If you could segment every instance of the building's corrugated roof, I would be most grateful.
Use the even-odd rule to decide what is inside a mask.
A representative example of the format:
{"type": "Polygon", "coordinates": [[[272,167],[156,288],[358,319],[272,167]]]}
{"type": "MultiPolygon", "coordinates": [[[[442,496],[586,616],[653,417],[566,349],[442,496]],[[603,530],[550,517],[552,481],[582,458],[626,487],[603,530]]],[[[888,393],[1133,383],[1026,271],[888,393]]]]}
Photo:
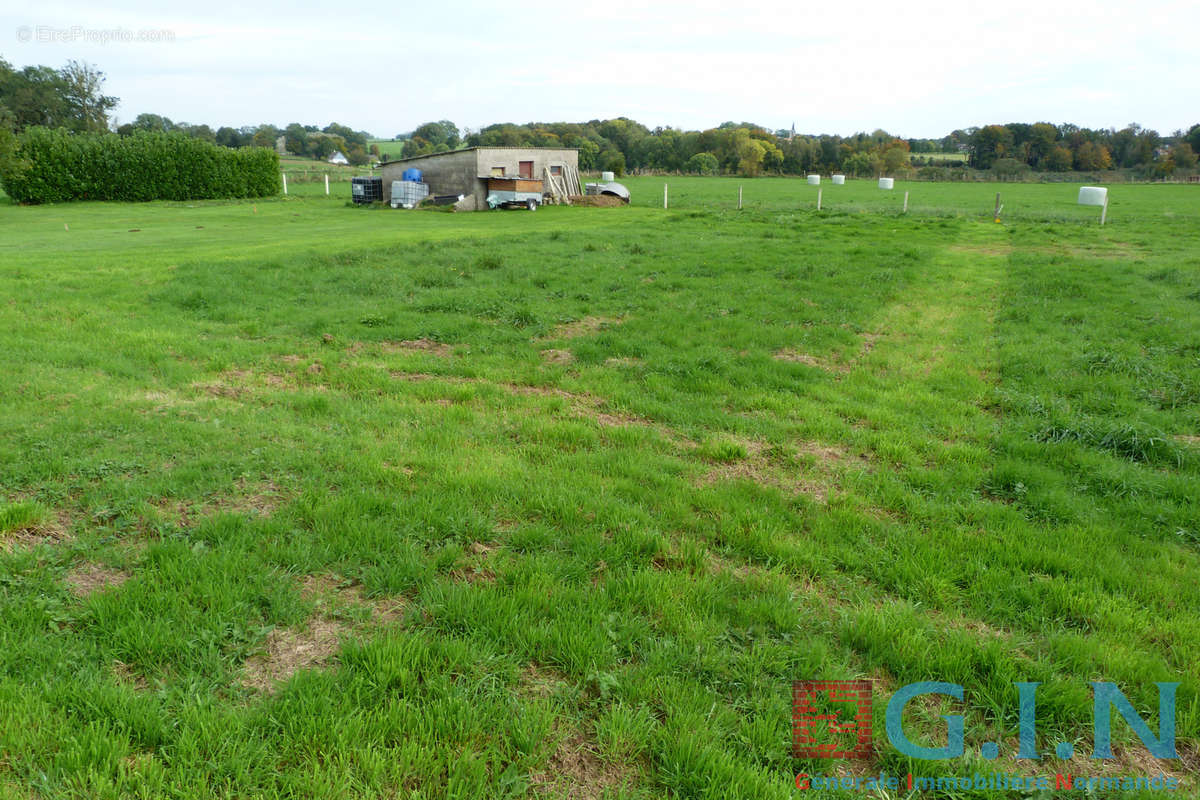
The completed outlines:
{"type": "Polygon", "coordinates": [[[530,150],[553,151],[579,151],[577,147],[504,146],[475,146],[438,153],[434,153],[382,162],[377,166],[382,167],[393,164],[456,154],[464,152],[479,150],[530,150]]]}

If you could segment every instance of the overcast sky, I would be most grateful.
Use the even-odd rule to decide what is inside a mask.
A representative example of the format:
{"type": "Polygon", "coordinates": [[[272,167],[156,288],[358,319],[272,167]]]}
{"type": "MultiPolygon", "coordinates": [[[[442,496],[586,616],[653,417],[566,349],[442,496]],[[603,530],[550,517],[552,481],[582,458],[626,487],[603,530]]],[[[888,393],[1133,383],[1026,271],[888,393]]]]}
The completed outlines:
{"type": "Polygon", "coordinates": [[[122,100],[115,114],[123,122],[149,111],[180,121],[225,125],[341,122],[386,138],[429,120],[448,119],[472,130],[493,122],[570,121],[626,116],[647,124],[697,129],[734,119],[811,133],[850,133],[881,128],[905,137],[939,137],[958,127],[1013,121],[1068,121],[1088,127],[1121,127],[1133,120],[1165,134],[1200,122],[1200,3],[1195,0],[1095,0],[1089,3],[1007,2],[739,2],[700,0],[545,2],[370,3],[369,8],[261,0],[210,10],[203,5],[137,1],[73,2],[6,0],[0,10],[0,56],[17,66],[87,60],[107,73],[106,91],[122,100]]]}

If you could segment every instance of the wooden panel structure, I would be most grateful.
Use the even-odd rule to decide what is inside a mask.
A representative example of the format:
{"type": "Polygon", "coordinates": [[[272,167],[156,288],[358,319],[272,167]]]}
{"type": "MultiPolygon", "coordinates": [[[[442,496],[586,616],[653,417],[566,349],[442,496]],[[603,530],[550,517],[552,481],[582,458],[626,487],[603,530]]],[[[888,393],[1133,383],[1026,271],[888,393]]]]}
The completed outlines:
{"type": "Polygon", "coordinates": [[[551,167],[546,167],[544,171],[543,180],[553,202],[563,204],[571,204],[571,196],[578,196],[583,194],[582,187],[577,169],[570,165],[565,165],[560,168],[560,174],[554,174],[551,167]]]}
{"type": "Polygon", "coordinates": [[[517,178],[499,178],[493,177],[488,179],[488,191],[543,192],[543,182],[540,180],[536,180],[517,178]]]}

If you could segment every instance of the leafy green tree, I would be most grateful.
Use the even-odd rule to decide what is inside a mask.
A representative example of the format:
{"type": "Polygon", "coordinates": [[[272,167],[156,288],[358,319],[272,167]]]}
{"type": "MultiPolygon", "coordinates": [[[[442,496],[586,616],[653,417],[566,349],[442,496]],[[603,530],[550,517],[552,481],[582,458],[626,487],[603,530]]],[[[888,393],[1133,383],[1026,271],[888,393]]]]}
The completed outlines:
{"type": "Polygon", "coordinates": [[[68,128],[76,132],[97,132],[102,133],[108,131],[108,112],[117,105],[118,98],[103,94],[104,74],[87,63],[71,60],[60,72],[63,96],[69,120],[68,128]]]}
{"type": "Polygon", "coordinates": [[[588,170],[593,169],[597,164],[601,151],[599,145],[595,142],[588,139],[584,139],[579,142],[578,162],[581,169],[588,170]]]}
{"type": "Polygon", "coordinates": [[[248,143],[240,132],[232,127],[222,126],[216,131],[215,138],[216,143],[226,147],[234,148],[244,146],[248,143]]]}
{"type": "Polygon", "coordinates": [[[616,150],[610,149],[601,153],[598,160],[601,171],[610,171],[619,177],[624,175],[626,168],[626,160],[624,154],[616,150]]]}
{"type": "Polygon", "coordinates": [[[304,155],[309,153],[309,134],[300,123],[295,122],[286,126],[283,133],[285,138],[284,145],[286,152],[296,155],[304,155]]]}
{"type": "Polygon", "coordinates": [[[336,123],[331,123],[324,128],[321,132],[339,137],[348,145],[360,145],[365,148],[369,134],[364,131],[356,131],[347,126],[336,123]]]}
{"type": "Polygon", "coordinates": [[[27,66],[18,71],[12,68],[7,62],[0,60],[0,104],[7,108],[17,132],[33,126],[62,127],[67,126],[70,113],[61,74],[52,68],[43,66],[27,66]]]}
{"type": "Polygon", "coordinates": [[[158,132],[169,132],[175,130],[176,126],[169,118],[151,113],[142,113],[137,116],[131,125],[135,131],[158,132]]]}
{"type": "Polygon", "coordinates": [[[979,169],[989,169],[997,159],[1010,157],[1014,149],[1014,141],[1012,133],[1006,126],[998,125],[989,125],[977,130],[971,139],[971,165],[979,169]]]}
{"type": "Polygon", "coordinates": [[[1197,166],[1197,156],[1191,145],[1186,141],[1178,141],[1170,149],[1170,157],[1173,161],[1176,167],[1183,169],[1191,169],[1197,166]]]}
{"type": "Polygon", "coordinates": [[[1200,153],[1200,124],[1194,125],[1188,130],[1185,139],[1195,153],[1200,153]]]}
{"type": "Polygon", "coordinates": [[[894,144],[886,148],[881,155],[881,167],[884,172],[888,174],[894,174],[911,168],[909,153],[901,144],[894,144]]]}
{"type": "Polygon", "coordinates": [[[757,139],[751,138],[745,129],[739,129],[735,137],[735,150],[737,157],[737,165],[739,174],[752,177],[760,173],[766,152],[762,142],[757,139]]]}
{"type": "Polygon", "coordinates": [[[1058,127],[1048,123],[1040,122],[1030,126],[1028,146],[1029,157],[1027,163],[1039,165],[1044,169],[1050,169],[1050,167],[1044,166],[1041,162],[1048,157],[1055,148],[1059,135],[1058,127]]]}
{"type": "Polygon", "coordinates": [[[875,174],[875,165],[870,154],[866,152],[860,151],[852,154],[843,160],[842,168],[846,173],[856,177],[867,177],[875,174]]]}
{"type": "Polygon", "coordinates": [[[420,136],[414,135],[405,142],[400,158],[411,158],[424,155],[430,155],[433,151],[433,147],[432,143],[420,136]]]}
{"type": "Polygon", "coordinates": [[[1019,178],[1030,172],[1030,166],[1023,161],[1015,158],[999,158],[994,161],[990,170],[998,177],[1005,180],[1019,178]]]}
{"type": "Polygon", "coordinates": [[[770,139],[760,138],[754,140],[763,148],[762,169],[772,172],[778,172],[782,170],[784,160],[784,156],[782,151],[775,142],[774,137],[770,139]]]}
{"type": "Polygon", "coordinates": [[[703,152],[692,155],[684,165],[684,171],[691,174],[706,175],[714,175],[718,173],[719,163],[716,157],[712,153],[703,152]]]}
{"type": "Polygon", "coordinates": [[[445,144],[448,149],[454,149],[458,147],[461,141],[460,132],[456,124],[448,120],[443,120],[435,122],[427,122],[417,128],[413,133],[413,137],[419,137],[430,143],[431,147],[440,144],[445,144]]]}
{"type": "Polygon", "coordinates": [[[274,148],[278,137],[282,132],[273,125],[265,124],[259,126],[252,135],[251,142],[254,147],[265,148],[274,148]]]}

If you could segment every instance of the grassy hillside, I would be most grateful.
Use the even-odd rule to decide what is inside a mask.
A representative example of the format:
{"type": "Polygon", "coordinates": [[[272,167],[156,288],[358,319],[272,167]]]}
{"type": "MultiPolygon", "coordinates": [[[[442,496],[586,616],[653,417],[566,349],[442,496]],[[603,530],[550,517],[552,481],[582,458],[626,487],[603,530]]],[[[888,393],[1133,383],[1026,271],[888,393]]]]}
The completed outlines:
{"type": "Polygon", "coordinates": [[[1193,186],[1115,189],[1108,226],[1074,204],[1074,187],[1004,186],[1005,222],[990,220],[996,186],[910,185],[910,215],[898,214],[904,188],[884,194],[865,181],[817,191],[791,179],[743,181],[745,210],[736,212],[736,179],[670,179],[672,210],[661,210],[662,179],[631,179],[633,207],[455,214],[353,208],[313,183],[275,201],[0,207],[0,568],[0,797],[790,798],[796,773],[1170,775],[1194,794],[1200,766],[1200,197],[1193,186]],[[862,677],[875,680],[876,759],[836,764],[790,757],[790,685],[794,679],[862,677]],[[1091,680],[1115,681],[1157,732],[1155,681],[1179,681],[1178,761],[1151,760],[1124,724],[1114,724],[1117,762],[1091,764],[1091,680]],[[914,703],[909,736],[932,747],[945,737],[944,712],[966,715],[966,759],[912,762],[885,744],[883,710],[887,694],[916,679],[962,683],[966,702],[914,703]],[[1075,759],[1015,762],[1018,681],[1038,681],[1039,748],[1075,742],[1075,759]],[[983,742],[1001,743],[998,761],[980,759],[983,742]]]}

